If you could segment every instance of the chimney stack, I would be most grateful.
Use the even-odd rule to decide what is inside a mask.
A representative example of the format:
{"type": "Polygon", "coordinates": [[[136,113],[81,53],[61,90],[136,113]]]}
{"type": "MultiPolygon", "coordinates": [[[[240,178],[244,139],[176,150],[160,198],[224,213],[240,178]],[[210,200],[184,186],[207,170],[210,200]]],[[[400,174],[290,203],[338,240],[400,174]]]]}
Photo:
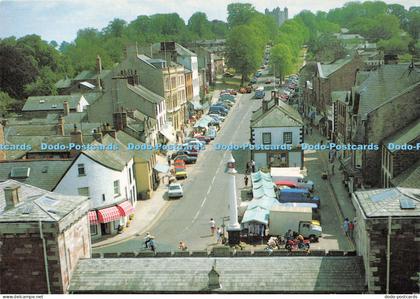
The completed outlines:
{"type": "Polygon", "coordinates": [[[279,99],[278,92],[275,90],[274,89],[271,93],[271,99],[274,99],[274,102],[277,107],[279,104],[279,99]]]}
{"type": "Polygon", "coordinates": [[[20,185],[15,184],[11,186],[8,186],[3,189],[5,197],[5,204],[6,202],[5,210],[9,210],[14,208],[20,201],[19,196],[20,185]]]}
{"type": "Polygon", "coordinates": [[[93,137],[97,142],[102,143],[102,133],[100,129],[100,128],[96,130],[95,129],[93,133],[93,137]]]}
{"type": "Polygon", "coordinates": [[[216,270],[215,268],[216,264],[216,260],[213,265],[212,268],[208,274],[208,280],[209,278],[208,285],[208,289],[212,290],[221,288],[220,279],[220,275],[216,270]]]}
{"type": "Polygon", "coordinates": [[[101,74],[102,70],[102,65],[101,58],[98,54],[96,60],[96,72],[98,75],[101,74]]]}
{"type": "Polygon", "coordinates": [[[57,130],[57,134],[61,136],[65,136],[64,123],[65,123],[63,115],[60,115],[58,121],[57,130]]]}
{"type": "MultiPolygon", "coordinates": [[[[78,145],[82,145],[83,143],[83,136],[81,131],[77,128],[76,124],[74,124],[74,132],[73,130],[70,134],[71,138],[71,143],[77,144],[78,145]]],[[[70,151],[70,155],[71,157],[75,157],[79,151],[80,150],[75,149],[71,149],[70,151]]]]}
{"type": "MultiPolygon", "coordinates": [[[[5,144],[4,133],[3,125],[0,122],[0,144],[5,144]]],[[[6,160],[6,154],[5,150],[0,150],[0,161],[5,160],[6,160]]]]}
{"type": "Polygon", "coordinates": [[[65,101],[63,102],[64,116],[68,116],[70,112],[70,110],[69,105],[67,101],[65,101]]]}
{"type": "Polygon", "coordinates": [[[122,130],[127,127],[127,113],[123,111],[118,111],[120,112],[115,112],[113,115],[113,121],[115,129],[118,131],[122,130]]]}
{"type": "Polygon", "coordinates": [[[262,109],[264,114],[266,111],[268,111],[268,102],[270,101],[266,100],[263,100],[262,103],[262,109]]]}

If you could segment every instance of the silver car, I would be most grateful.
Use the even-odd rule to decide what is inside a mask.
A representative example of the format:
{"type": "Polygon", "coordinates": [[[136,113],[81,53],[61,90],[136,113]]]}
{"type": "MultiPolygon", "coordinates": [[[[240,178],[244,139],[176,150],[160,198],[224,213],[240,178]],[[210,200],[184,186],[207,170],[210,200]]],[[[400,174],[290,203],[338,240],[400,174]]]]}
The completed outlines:
{"type": "Polygon", "coordinates": [[[178,198],[183,197],[183,190],[181,184],[177,183],[172,183],[169,185],[168,192],[168,197],[171,198],[178,198]]]}

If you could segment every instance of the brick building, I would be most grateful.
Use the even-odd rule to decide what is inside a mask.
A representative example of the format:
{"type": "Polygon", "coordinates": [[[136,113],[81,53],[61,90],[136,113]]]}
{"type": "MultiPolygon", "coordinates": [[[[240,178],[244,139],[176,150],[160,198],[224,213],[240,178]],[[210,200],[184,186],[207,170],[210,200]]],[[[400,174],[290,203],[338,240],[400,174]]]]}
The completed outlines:
{"type": "Polygon", "coordinates": [[[87,197],[81,196],[65,196],[11,180],[0,183],[0,293],[4,294],[11,293],[28,293],[33,294],[66,293],[73,272],[80,258],[89,258],[91,254],[91,248],[88,216],[89,202],[87,197]]]}
{"type": "Polygon", "coordinates": [[[420,261],[420,230],[420,189],[399,188],[356,191],[351,197],[356,211],[355,242],[358,254],[363,256],[367,285],[370,293],[418,293],[418,284],[413,278],[418,276],[420,261]]]}
{"type": "Polygon", "coordinates": [[[315,96],[314,100],[314,104],[317,114],[323,117],[320,121],[321,128],[322,133],[329,138],[331,137],[333,117],[331,92],[336,91],[342,91],[351,90],[355,82],[356,74],[358,71],[363,69],[363,62],[361,58],[357,55],[347,57],[336,61],[334,63],[328,64],[317,63],[317,70],[312,82],[313,90],[315,96]]]}

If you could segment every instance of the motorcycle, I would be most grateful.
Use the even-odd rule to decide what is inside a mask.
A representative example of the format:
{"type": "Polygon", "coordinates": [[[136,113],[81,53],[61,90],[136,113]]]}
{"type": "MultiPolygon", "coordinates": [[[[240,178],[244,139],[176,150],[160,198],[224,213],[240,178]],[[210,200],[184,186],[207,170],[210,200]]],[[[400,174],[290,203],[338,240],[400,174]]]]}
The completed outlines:
{"type": "Polygon", "coordinates": [[[275,249],[280,249],[281,247],[282,242],[281,238],[274,237],[270,237],[270,238],[267,243],[265,250],[269,250],[271,251],[275,249]]]}
{"type": "Polygon", "coordinates": [[[301,241],[295,239],[291,239],[287,241],[285,247],[288,250],[309,250],[310,246],[310,242],[309,240],[305,240],[301,241]]]}

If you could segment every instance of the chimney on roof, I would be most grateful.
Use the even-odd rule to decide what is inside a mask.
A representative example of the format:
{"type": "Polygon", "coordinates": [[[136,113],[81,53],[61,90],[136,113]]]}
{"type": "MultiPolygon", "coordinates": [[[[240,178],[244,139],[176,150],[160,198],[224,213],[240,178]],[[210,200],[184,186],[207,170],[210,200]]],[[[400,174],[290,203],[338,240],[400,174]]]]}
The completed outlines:
{"type": "Polygon", "coordinates": [[[262,110],[264,114],[267,110],[268,112],[268,103],[269,101],[264,99],[262,102],[262,110]]]}
{"type": "MultiPolygon", "coordinates": [[[[70,134],[71,139],[71,143],[79,145],[82,145],[83,143],[83,136],[81,130],[78,129],[76,124],[74,124],[74,129],[70,134]]],[[[71,157],[75,157],[79,151],[79,150],[73,148],[73,149],[70,150],[70,155],[71,157]]]]}
{"type": "Polygon", "coordinates": [[[93,132],[93,137],[97,142],[102,143],[102,138],[103,136],[101,131],[99,127],[97,130],[96,128],[93,132]]]}
{"type": "Polygon", "coordinates": [[[118,131],[122,130],[127,127],[127,113],[123,111],[113,112],[113,120],[114,128],[118,131]]]}
{"type": "Polygon", "coordinates": [[[57,130],[57,134],[61,136],[65,136],[64,123],[65,123],[63,115],[60,115],[58,119],[57,130]]]}
{"type": "Polygon", "coordinates": [[[65,116],[69,115],[70,111],[70,110],[69,106],[68,101],[64,101],[63,104],[64,116],[65,116]]]}
{"type": "Polygon", "coordinates": [[[107,134],[111,136],[112,138],[116,139],[116,130],[112,128],[110,124],[108,123],[105,124],[107,125],[104,125],[103,135],[107,134]]]}
{"type": "Polygon", "coordinates": [[[278,106],[279,104],[279,97],[278,92],[277,90],[273,90],[271,93],[271,99],[274,100],[275,105],[278,106]]]}
{"type": "Polygon", "coordinates": [[[15,184],[11,186],[8,186],[3,189],[5,197],[5,204],[6,202],[5,210],[9,210],[14,208],[20,201],[19,197],[20,185],[15,184]]]}
{"type": "MultiPolygon", "coordinates": [[[[0,144],[5,144],[4,133],[3,125],[0,122],[0,144]]],[[[6,154],[5,150],[0,150],[0,161],[5,160],[6,160],[6,154]]]]}
{"type": "Polygon", "coordinates": [[[96,61],[96,72],[98,75],[101,74],[102,70],[102,66],[101,57],[98,55],[97,54],[96,61]]]}
{"type": "Polygon", "coordinates": [[[212,265],[212,268],[208,274],[209,281],[208,282],[208,289],[212,290],[221,288],[220,279],[220,274],[215,270],[216,262],[215,260],[213,267],[212,265]]]}

